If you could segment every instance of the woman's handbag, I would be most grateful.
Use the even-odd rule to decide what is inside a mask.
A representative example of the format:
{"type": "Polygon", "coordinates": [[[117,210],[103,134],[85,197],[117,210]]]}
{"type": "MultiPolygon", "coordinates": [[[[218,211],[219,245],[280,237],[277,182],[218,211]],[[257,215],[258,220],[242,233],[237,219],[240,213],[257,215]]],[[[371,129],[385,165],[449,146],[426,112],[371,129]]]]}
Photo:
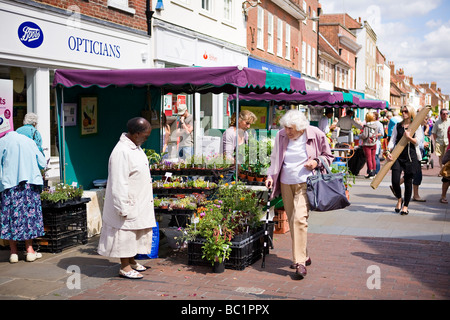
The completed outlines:
{"type": "Polygon", "coordinates": [[[313,174],[307,178],[307,195],[310,205],[310,209],[316,211],[330,211],[344,208],[350,205],[345,192],[346,191],[343,180],[344,180],[344,173],[331,173],[329,166],[319,157],[319,159],[326,169],[327,173],[323,174],[317,169],[313,170],[313,174]]]}

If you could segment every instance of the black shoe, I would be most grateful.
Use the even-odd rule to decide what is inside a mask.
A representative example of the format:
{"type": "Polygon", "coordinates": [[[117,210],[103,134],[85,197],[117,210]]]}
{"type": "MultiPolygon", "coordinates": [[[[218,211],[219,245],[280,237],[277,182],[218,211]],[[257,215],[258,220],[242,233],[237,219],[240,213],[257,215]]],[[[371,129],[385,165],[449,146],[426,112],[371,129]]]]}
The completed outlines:
{"type": "Polygon", "coordinates": [[[401,211],[402,206],[403,208],[403,200],[402,200],[400,209],[395,208],[395,212],[398,213],[402,212],[401,211]]]}
{"type": "Polygon", "coordinates": [[[409,210],[405,211],[401,211],[400,214],[403,215],[408,215],[409,214],[409,210]]]}

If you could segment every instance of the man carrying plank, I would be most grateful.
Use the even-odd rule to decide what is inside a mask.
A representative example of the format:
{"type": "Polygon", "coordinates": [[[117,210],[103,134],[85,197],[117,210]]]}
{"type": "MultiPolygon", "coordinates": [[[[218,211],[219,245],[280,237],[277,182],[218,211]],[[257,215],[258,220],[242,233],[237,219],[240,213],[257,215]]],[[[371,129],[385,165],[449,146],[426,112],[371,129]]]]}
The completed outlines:
{"type": "Polygon", "coordinates": [[[420,129],[416,134],[416,131],[431,108],[427,106],[420,111],[416,116],[414,108],[410,107],[401,107],[403,121],[396,125],[394,131],[396,131],[396,136],[393,135],[388,146],[388,150],[392,150],[392,153],[387,152],[386,156],[388,160],[375,177],[371,184],[372,189],[376,189],[381,182],[388,171],[392,168],[392,183],[397,199],[397,204],[394,210],[404,215],[409,214],[408,206],[412,193],[412,177],[415,170],[420,170],[420,167],[416,167],[417,159],[416,146],[420,141],[420,129]],[[405,196],[402,200],[400,185],[400,177],[402,170],[405,174],[405,196]]]}

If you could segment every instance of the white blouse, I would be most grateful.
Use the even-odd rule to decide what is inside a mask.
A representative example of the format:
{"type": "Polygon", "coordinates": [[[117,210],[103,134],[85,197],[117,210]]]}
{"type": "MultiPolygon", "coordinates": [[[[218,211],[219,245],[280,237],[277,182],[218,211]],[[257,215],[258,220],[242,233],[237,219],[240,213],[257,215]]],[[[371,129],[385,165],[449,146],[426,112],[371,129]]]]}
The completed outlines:
{"type": "Polygon", "coordinates": [[[306,152],[306,135],[302,134],[299,138],[295,139],[290,139],[287,148],[284,159],[283,166],[281,171],[280,182],[284,184],[296,184],[306,182],[307,177],[313,173],[309,170],[304,167],[304,165],[308,159],[306,152]]]}

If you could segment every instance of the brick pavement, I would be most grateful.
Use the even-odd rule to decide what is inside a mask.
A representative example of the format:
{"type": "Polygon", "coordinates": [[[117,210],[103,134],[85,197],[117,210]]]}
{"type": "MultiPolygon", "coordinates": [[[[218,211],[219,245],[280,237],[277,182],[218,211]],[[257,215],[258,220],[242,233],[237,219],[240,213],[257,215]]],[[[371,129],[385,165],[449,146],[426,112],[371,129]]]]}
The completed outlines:
{"type": "Polygon", "coordinates": [[[367,180],[359,178],[355,186],[350,191],[351,206],[346,209],[329,213],[313,213],[310,218],[308,246],[313,262],[308,268],[308,276],[302,280],[293,279],[294,272],[289,268],[291,253],[290,234],[274,235],[274,248],[267,257],[265,270],[261,268],[261,260],[241,271],[227,269],[223,274],[213,274],[209,267],[189,266],[186,252],[165,253],[163,245],[160,250],[162,258],[143,261],[152,268],[144,272],[143,280],[126,280],[118,277],[119,264],[117,259],[102,257],[96,253],[98,236],[89,239],[89,244],[68,249],[59,254],[44,253],[42,259],[32,263],[21,261],[13,266],[8,263],[9,250],[0,250],[0,299],[75,300],[156,300],[162,303],[177,300],[184,305],[189,301],[205,304],[219,300],[234,302],[245,300],[255,303],[294,301],[298,299],[317,300],[419,300],[450,300],[450,206],[438,203],[441,184],[437,167],[424,171],[424,182],[421,188],[421,195],[428,202],[411,204],[411,212],[407,217],[393,214],[393,197],[388,187],[390,179],[386,179],[376,191],[371,189],[367,180]],[[71,266],[79,266],[81,273],[81,289],[70,289],[67,285],[68,276],[67,269],[71,266]]]}
{"type": "Polygon", "coordinates": [[[214,274],[208,266],[187,266],[187,256],[184,252],[174,253],[164,259],[146,260],[146,265],[152,267],[144,272],[144,280],[131,280],[114,277],[102,285],[85,291],[71,298],[76,300],[95,299],[134,300],[139,299],[162,300],[286,300],[299,299],[328,300],[338,299],[349,300],[387,300],[394,299],[417,300],[450,300],[450,243],[420,240],[362,237],[322,234],[309,234],[309,249],[313,262],[308,268],[308,276],[302,280],[296,280],[293,271],[289,268],[291,251],[290,234],[274,235],[274,248],[266,258],[266,267],[261,269],[261,260],[241,271],[227,269],[221,274],[214,274]],[[379,273],[379,283],[375,278],[379,273]]]}

